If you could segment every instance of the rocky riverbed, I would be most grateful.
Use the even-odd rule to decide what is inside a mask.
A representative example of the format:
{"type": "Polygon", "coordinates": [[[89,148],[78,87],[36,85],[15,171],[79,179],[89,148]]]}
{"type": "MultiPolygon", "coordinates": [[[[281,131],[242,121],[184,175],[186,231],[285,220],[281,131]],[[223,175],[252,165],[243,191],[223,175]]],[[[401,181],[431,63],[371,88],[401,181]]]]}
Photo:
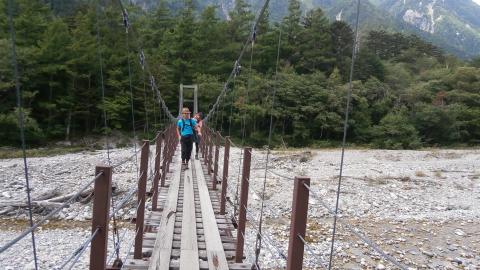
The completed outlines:
{"type": "MultiPolygon", "coordinates": [[[[368,237],[390,256],[413,269],[480,269],[480,150],[429,150],[417,151],[347,150],[339,204],[340,215],[334,250],[334,269],[394,269],[394,265],[384,259],[350,230],[358,230],[357,234],[368,237]]],[[[310,249],[305,249],[305,269],[322,269],[320,263],[328,263],[330,251],[333,219],[322,203],[334,209],[338,181],[340,150],[297,150],[292,151],[275,151],[271,154],[265,185],[265,199],[263,232],[265,236],[260,261],[261,269],[281,269],[286,264],[280,253],[287,255],[290,217],[293,186],[293,177],[303,175],[311,178],[311,187],[308,224],[306,239],[310,249]]],[[[108,162],[106,151],[94,151],[43,158],[32,158],[28,160],[32,193],[32,199],[50,193],[60,196],[75,191],[93,178],[95,165],[108,162]]],[[[36,231],[40,269],[51,269],[64,263],[75,250],[88,238],[90,232],[91,204],[87,195],[81,202],[77,202],[60,212],[54,219],[36,231]]],[[[256,232],[265,175],[265,151],[254,150],[250,183],[250,189],[246,252],[249,260],[253,260],[256,232]]],[[[26,191],[21,158],[0,160],[0,201],[24,200],[26,191]]],[[[3,206],[0,210],[0,245],[7,243],[26,227],[27,211],[21,207],[7,208],[3,206]]],[[[1,269],[32,269],[30,236],[23,240],[0,255],[1,269]]],[[[134,158],[114,169],[113,180],[116,186],[114,199],[119,201],[133,188],[137,174],[134,158]]],[[[128,221],[136,211],[131,203],[119,212],[120,237],[126,234],[120,250],[120,258],[125,255],[134,231],[128,221]]],[[[234,202],[240,162],[241,149],[232,148],[228,196],[234,202]]],[[[129,158],[134,152],[134,148],[122,148],[109,151],[111,164],[117,164],[129,158]]],[[[84,270],[88,262],[88,248],[75,268],[84,270]]],[[[39,205],[35,209],[35,219],[39,219],[49,211],[39,205]]],[[[113,255],[112,240],[108,251],[113,255]]]]}

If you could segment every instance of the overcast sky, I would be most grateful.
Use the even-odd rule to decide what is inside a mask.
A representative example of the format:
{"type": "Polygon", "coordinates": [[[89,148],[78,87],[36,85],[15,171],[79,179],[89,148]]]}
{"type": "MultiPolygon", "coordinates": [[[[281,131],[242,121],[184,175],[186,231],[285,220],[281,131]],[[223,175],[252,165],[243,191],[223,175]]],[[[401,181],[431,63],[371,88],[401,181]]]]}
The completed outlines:
{"type": "Polygon", "coordinates": [[[480,0],[472,0],[475,2],[480,5],[480,0]]]}

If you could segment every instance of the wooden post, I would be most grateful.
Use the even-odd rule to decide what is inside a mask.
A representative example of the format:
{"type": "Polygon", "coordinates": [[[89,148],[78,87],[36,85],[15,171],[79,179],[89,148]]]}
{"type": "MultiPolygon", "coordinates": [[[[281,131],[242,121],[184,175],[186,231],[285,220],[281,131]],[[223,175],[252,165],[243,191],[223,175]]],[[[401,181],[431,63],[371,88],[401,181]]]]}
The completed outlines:
{"type": "Polygon", "coordinates": [[[149,142],[148,140],[144,140],[141,152],[140,177],[138,184],[138,190],[137,192],[138,196],[137,200],[138,206],[136,218],[136,234],[135,238],[134,259],[142,259],[143,255],[142,252],[144,221],[145,200],[146,186],[148,171],[149,142]]]}
{"type": "Polygon", "coordinates": [[[220,133],[216,132],[218,133],[214,133],[214,140],[213,140],[215,144],[215,154],[214,165],[213,174],[212,189],[215,190],[217,189],[217,184],[218,170],[219,152],[219,141],[221,136],[220,133]]]}
{"type": "Polygon", "coordinates": [[[225,214],[226,194],[228,186],[227,184],[229,168],[229,163],[230,143],[230,137],[226,136],[225,139],[224,154],[223,171],[222,184],[221,197],[220,214],[224,215],[225,214]]]}
{"type": "Polygon", "coordinates": [[[90,258],[90,270],[105,269],[107,260],[108,229],[109,219],[109,213],[111,197],[111,189],[112,167],[102,166],[97,166],[95,170],[95,176],[102,172],[102,175],[94,182],[94,192],[92,222],[92,233],[99,229],[98,233],[96,234],[91,243],[90,258]]]}
{"type": "Polygon", "coordinates": [[[235,258],[235,263],[241,263],[243,259],[244,242],[245,240],[244,238],[246,222],[246,208],[248,204],[248,194],[250,173],[251,153],[252,148],[244,148],[244,153],[243,166],[241,187],[239,211],[239,219],[237,231],[237,238],[235,258]]]}
{"type": "Polygon", "coordinates": [[[303,184],[310,186],[310,178],[304,177],[295,177],[292,205],[291,223],[288,253],[287,270],[291,270],[302,269],[304,250],[304,242],[299,238],[299,234],[305,240],[305,236],[308,210],[309,190],[303,184]]]}
{"type": "Polygon", "coordinates": [[[159,187],[159,181],[161,176],[160,169],[160,163],[162,147],[162,142],[164,134],[162,133],[158,133],[156,139],[156,152],[154,168],[153,190],[152,203],[152,211],[156,211],[157,210],[157,206],[159,187]]]}

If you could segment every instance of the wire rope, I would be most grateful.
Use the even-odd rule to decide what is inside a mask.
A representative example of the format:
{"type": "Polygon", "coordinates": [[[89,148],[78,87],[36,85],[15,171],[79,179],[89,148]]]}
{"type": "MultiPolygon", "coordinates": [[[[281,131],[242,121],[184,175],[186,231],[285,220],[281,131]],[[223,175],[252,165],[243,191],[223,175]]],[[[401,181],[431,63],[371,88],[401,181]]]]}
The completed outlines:
{"type": "Polygon", "coordinates": [[[352,47],[352,59],[350,68],[349,81],[349,90],[348,90],[345,114],[343,129],[343,134],[341,154],[341,159],[337,190],[336,199],[335,214],[333,223],[333,227],[331,245],[330,252],[329,265],[328,270],[332,269],[333,263],[333,254],[335,242],[337,219],[337,214],[338,212],[340,195],[344,161],[346,140],[348,124],[349,116],[350,105],[352,93],[353,86],[352,85],[354,68],[358,38],[359,15],[360,13],[360,0],[357,0],[356,20],[355,25],[355,32],[354,43],[352,47]]]}
{"type": "MultiPolygon", "coordinates": [[[[33,217],[31,199],[31,193],[27,160],[26,151],[25,128],[24,117],[24,113],[22,103],[22,90],[20,87],[19,75],[17,58],[16,47],[16,36],[13,19],[13,8],[14,3],[13,0],[9,0],[8,3],[8,17],[9,29],[11,37],[12,49],[12,63],[14,70],[15,87],[16,95],[16,99],[18,114],[18,122],[20,129],[20,137],[22,148],[22,153],[24,169],[24,173],[26,186],[27,199],[28,207],[29,219],[30,227],[33,227],[33,217]]],[[[36,270],[38,269],[38,265],[36,247],[35,235],[34,230],[31,230],[31,235],[32,249],[34,260],[34,265],[36,270]]]]}

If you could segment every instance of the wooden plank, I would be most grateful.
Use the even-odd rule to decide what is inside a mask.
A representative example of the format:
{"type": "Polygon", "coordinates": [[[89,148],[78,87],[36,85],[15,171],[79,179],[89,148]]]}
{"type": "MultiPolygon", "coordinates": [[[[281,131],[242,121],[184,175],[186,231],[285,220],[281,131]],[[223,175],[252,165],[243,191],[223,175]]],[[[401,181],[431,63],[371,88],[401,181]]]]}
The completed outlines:
{"type": "Polygon", "coordinates": [[[174,223],[176,214],[178,195],[181,173],[181,162],[180,155],[177,155],[177,163],[174,165],[177,167],[171,180],[165,205],[162,215],[157,235],[150,262],[149,270],[168,270],[170,262],[172,247],[174,228],[174,223]]]}
{"type": "Polygon", "coordinates": [[[148,262],[140,259],[127,259],[125,263],[122,268],[123,269],[133,270],[148,269],[148,262]]]}
{"type": "Polygon", "coordinates": [[[193,180],[192,171],[189,167],[189,169],[185,170],[184,179],[184,186],[183,213],[181,240],[180,269],[180,270],[184,270],[199,269],[199,262],[197,241],[196,226],[196,221],[195,208],[193,186],[193,180]]]}
{"type": "MultiPolygon", "coordinates": [[[[232,263],[230,264],[229,265],[229,270],[240,270],[251,269],[252,267],[252,266],[246,263],[240,263],[242,264],[236,263],[232,263]]],[[[175,261],[172,261],[170,265],[170,270],[178,270],[179,268],[179,263],[175,261]]],[[[200,264],[200,270],[207,270],[209,269],[208,264],[206,261],[201,261],[200,264]]]]}
{"type": "Polygon", "coordinates": [[[208,188],[206,184],[200,161],[198,160],[194,160],[195,166],[197,183],[199,191],[199,195],[201,204],[201,210],[206,246],[207,256],[209,269],[222,270],[228,270],[228,265],[217,225],[215,216],[210,199],[208,188]]]}
{"type": "MultiPolygon", "coordinates": [[[[208,260],[209,255],[206,250],[200,250],[198,251],[199,257],[199,259],[204,260],[208,260]]],[[[171,255],[172,259],[172,260],[180,257],[180,252],[182,252],[178,249],[172,249],[171,255]]],[[[227,257],[228,259],[229,260],[233,260],[235,256],[235,251],[224,251],[226,259],[227,257]]],[[[221,269],[217,267],[218,268],[210,268],[212,269],[221,269]]],[[[245,255],[243,258],[245,259],[245,255]]],[[[227,269],[229,268],[224,268],[227,269]]]]}

